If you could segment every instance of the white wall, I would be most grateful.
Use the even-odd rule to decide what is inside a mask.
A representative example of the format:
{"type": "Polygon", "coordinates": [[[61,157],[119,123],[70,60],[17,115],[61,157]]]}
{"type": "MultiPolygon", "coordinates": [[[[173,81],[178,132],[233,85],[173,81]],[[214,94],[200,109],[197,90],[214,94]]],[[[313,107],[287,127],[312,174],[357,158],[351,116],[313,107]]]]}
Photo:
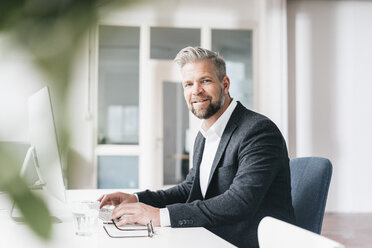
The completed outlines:
{"type": "Polygon", "coordinates": [[[42,87],[42,82],[45,80],[32,64],[29,56],[21,51],[14,50],[9,39],[3,35],[0,38],[0,120],[0,140],[5,141],[24,142],[28,142],[28,127],[27,104],[27,97],[42,87]]]}
{"type": "Polygon", "coordinates": [[[321,156],[329,158],[333,164],[334,171],[329,194],[327,210],[345,212],[372,212],[371,182],[372,168],[371,164],[372,118],[372,58],[372,2],[365,1],[288,1],[289,80],[289,144],[291,156],[321,156]]]}

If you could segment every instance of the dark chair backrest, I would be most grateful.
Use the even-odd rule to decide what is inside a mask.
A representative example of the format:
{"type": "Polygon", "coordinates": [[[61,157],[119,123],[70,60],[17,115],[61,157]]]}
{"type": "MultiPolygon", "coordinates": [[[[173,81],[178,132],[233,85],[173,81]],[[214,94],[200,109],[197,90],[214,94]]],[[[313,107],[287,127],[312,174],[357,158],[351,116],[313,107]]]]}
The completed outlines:
{"type": "Polygon", "coordinates": [[[328,159],[317,157],[305,157],[303,158],[295,158],[290,160],[291,184],[292,201],[296,220],[296,225],[300,227],[319,234],[321,233],[323,219],[332,172],[332,164],[328,159]]]}

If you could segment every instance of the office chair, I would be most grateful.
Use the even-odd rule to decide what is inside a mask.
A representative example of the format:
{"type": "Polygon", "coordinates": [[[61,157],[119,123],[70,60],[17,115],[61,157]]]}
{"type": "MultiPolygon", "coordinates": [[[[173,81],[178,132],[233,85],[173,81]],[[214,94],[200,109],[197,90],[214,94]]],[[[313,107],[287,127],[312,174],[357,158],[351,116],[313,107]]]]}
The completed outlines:
{"type": "Polygon", "coordinates": [[[292,202],[296,219],[296,225],[307,230],[320,234],[322,226],[327,197],[332,174],[332,164],[328,159],[317,157],[306,157],[302,158],[290,159],[291,186],[292,202]]]}
{"type": "Polygon", "coordinates": [[[304,229],[296,226],[271,217],[264,217],[261,221],[258,227],[258,240],[260,248],[275,248],[279,247],[292,248],[296,248],[300,247],[303,248],[344,248],[344,246],[334,241],[327,238],[304,229]]]}

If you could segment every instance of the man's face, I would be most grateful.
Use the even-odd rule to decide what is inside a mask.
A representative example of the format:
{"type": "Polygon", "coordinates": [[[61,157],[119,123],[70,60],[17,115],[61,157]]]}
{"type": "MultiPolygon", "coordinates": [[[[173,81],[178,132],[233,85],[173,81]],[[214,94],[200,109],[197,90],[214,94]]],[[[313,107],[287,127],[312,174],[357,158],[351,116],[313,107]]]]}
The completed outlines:
{"type": "Polygon", "coordinates": [[[228,91],[223,87],[223,83],[218,79],[215,66],[211,61],[207,60],[199,61],[185,64],[182,68],[182,72],[184,96],[189,109],[194,115],[201,119],[208,119],[217,113],[219,109],[224,105],[225,95],[228,91]]]}

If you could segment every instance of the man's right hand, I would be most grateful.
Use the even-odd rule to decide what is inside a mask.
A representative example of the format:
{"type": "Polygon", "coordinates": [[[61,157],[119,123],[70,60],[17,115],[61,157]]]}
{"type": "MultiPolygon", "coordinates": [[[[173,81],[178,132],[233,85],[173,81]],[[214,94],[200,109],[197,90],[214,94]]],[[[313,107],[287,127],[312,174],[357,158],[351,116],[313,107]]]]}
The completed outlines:
{"type": "Polygon", "coordinates": [[[97,199],[100,203],[100,208],[101,208],[106,205],[111,205],[116,206],[122,203],[136,203],[138,202],[137,197],[133,194],[129,194],[120,192],[116,192],[114,193],[102,195],[99,199],[97,199]]]}

